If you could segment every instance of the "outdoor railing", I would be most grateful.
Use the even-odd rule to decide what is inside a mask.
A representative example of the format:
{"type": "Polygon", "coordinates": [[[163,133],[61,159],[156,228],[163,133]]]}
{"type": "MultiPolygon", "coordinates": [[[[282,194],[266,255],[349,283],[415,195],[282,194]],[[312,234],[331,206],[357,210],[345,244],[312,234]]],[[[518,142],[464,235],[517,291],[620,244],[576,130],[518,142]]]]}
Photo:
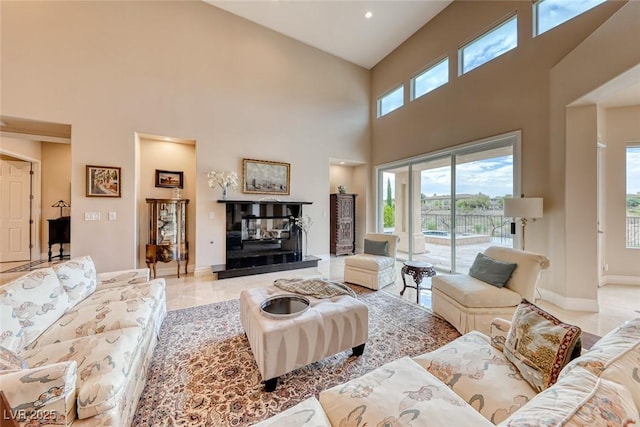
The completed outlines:
{"type": "MultiPolygon", "coordinates": [[[[456,234],[482,234],[491,236],[494,241],[503,242],[510,240],[513,237],[510,232],[510,226],[511,218],[498,215],[462,214],[456,216],[456,234]]],[[[421,219],[422,231],[445,231],[451,233],[451,215],[445,214],[433,214],[423,213],[421,219]]],[[[626,246],[630,248],[640,248],[640,217],[626,217],[626,246]]]]}
{"type": "MultiPolygon", "coordinates": [[[[500,215],[460,214],[455,216],[455,230],[456,234],[478,234],[491,236],[493,241],[502,242],[506,242],[512,239],[510,231],[510,226],[511,218],[500,215]]],[[[433,214],[423,213],[421,218],[422,230],[427,231],[431,230],[438,231],[446,231],[451,233],[451,215],[445,214],[433,214]]]]}
{"type": "Polygon", "coordinates": [[[640,217],[626,217],[626,247],[631,248],[640,248],[640,217]]]}

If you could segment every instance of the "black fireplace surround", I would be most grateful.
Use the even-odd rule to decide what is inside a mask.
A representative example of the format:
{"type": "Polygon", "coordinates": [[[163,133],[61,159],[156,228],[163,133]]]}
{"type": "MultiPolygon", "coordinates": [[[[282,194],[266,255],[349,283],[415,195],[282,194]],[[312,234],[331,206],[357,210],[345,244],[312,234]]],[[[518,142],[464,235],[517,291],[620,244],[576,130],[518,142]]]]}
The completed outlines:
{"type": "Polygon", "coordinates": [[[302,244],[302,231],[294,219],[301,217],[303,205],[308,205],[312,202],[227,200],[220,200],[217,202],[226,204],[226,264],[212,266],[212,271],[218,274],[219,279],[318,266],[319,258],[312,256],[303,257],[302,244]]]}

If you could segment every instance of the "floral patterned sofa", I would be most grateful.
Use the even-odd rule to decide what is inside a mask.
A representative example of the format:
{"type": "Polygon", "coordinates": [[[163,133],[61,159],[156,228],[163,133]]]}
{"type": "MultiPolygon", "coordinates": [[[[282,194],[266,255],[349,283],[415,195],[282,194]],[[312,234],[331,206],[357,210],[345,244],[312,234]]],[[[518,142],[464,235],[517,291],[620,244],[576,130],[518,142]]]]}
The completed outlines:
{"type": "Polygon", "coordinates": [[[137,402],[145,384],[147,368],[155,347],[160,326],[166,315],[165,279],[149,280],[149,269],[143,269],[97,274],[92,259],[85,256],[31,272],[0,287],[0,386],[17,420],[23,425],[126,426],[131,423],[137,402]]]}
{"type": "MultiPolygon", "coordinates": [[[[588,351],[569,362],[561,369],[557,365],[557,378],[541,377],[544,382],[558,381],[538,392],[508,358],[505,349],[513,335],[512,322],[496,319],[492,325],[489,336],[477,331],[470,332],[435,351],[413,358],[405,357],[387,364],[363,376],[320,393],[319,400],[313,397],[259,424],[260,427],[375,426],[462,426],[477,427],[498,425],[504,427],[565,426],[622,426],[639,425],[640,395],[640,318],[626,323],[603,337],[588,351]]],[[[549,356],[541,346],[534,356],[544,359],[549,356]]],[[[515,337],[526,341],[525,334],[515,337]]]]}

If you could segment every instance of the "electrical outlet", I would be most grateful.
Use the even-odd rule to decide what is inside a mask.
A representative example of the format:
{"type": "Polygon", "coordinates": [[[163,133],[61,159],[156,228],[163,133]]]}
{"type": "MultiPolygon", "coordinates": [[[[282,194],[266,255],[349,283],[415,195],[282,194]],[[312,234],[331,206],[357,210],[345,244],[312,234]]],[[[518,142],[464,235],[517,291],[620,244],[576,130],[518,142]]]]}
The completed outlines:
{"type": "Polygon", "coordinates": [[[211,220],[215,220],[215,212],[209,212],[209,219],[211,220]]]}
{"type": "Polygon", "coordinates": [[[113,211],[112,211],[108,213],[108,217],[109,221],[113,221],[117,220],[117,213],[113,211]]]}
{"type": "Polygon", "coordinates": [[[85,221],[99,221],[100,219],[100,212],[96,212],[94,211],[92,212],[85,212],[85,221]]]}

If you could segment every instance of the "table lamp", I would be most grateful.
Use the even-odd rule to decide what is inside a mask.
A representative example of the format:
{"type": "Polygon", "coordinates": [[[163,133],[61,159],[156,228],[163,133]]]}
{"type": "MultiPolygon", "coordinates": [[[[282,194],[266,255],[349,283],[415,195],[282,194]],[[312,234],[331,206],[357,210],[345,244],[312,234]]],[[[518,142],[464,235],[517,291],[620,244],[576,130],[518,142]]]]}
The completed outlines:
{"type": "Polygon", "coordinates": [[[60,208],[60,217],[64,216],[62,214],[62,212],[63,208],[67,208],[71,206],[63,200],[59,200],[59,201],[52,205],[50,206],[60,208]]]}
{"type": "Polygon", "coordinates": [[[520,218],[522,230],[522,249],[525,250],[525,231],[526,225],[529,220],[534,221],[539,218],[542,218],[543,214],[543,198],[528,198],[523,197],[519,198],[506,198],[504,206],[504,215],[507,217],[520,218]]]}

